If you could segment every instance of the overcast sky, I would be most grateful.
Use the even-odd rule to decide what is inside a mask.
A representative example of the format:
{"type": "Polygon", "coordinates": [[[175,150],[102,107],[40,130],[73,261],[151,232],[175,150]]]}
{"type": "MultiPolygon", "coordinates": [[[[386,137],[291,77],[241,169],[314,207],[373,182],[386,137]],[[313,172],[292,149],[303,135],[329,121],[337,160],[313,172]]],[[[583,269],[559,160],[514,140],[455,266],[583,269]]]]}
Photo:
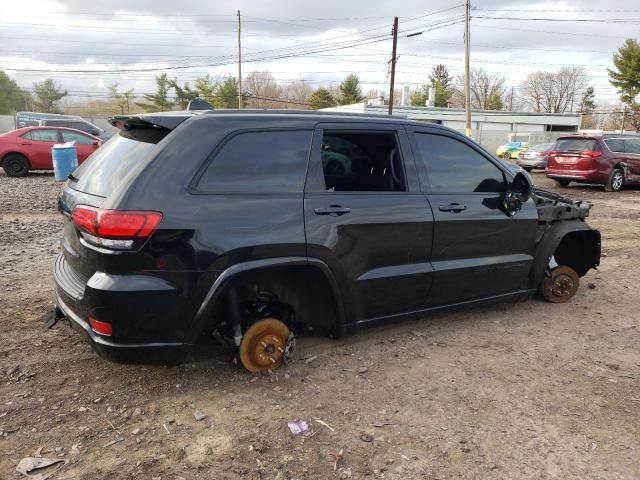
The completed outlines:
{"type": "MultiPolygon", "coordinates": [[[[391,49],[390,31],[394,16],[399,16],[397,84],[415,86],[425,82],[433,65],[443,62],[454,76],[463,71],[463,23],[458,21],[464,12],[461,1],[426,2],[422,0],[371,1],[361,0],[329,0],[310,2],[297,0],[247,1],[157,0],[102,0],[98,3],[76,0],[5,0],[0,21],[0,67],[25,88],[32,88],[34,82],[51,76],[74,96],[103,98],[108,84],[117,81],[122,88],[135,88],[136,94],[155,91],[154,76],[164,69],[180,81],[191,81],[207,73],[217,76],[237,75],[237,9],[242,13],[243,72],[270,70],[282,83],[302,79],[313,85],[334,85],[350,72],[358,73],[365,89],[388,89],[387,66],[391,49]],[[408,38],[407,34],[421,31],[425,33],[408,38]]],[[[612,55],[627,37],[640,37],[640,3],[636,0],[527,2],[476,0],[473,5],[471,65],[506,75],[508,87],[518,88],[528,73],[538,70],[554,70],[563,65],[584,65],[599,102],[616,100],[615,90],[608,84],[606,68],[611,66],[612,55]],[[599,20],[574,22],[551,21],[547,19],[599,20]]]]}

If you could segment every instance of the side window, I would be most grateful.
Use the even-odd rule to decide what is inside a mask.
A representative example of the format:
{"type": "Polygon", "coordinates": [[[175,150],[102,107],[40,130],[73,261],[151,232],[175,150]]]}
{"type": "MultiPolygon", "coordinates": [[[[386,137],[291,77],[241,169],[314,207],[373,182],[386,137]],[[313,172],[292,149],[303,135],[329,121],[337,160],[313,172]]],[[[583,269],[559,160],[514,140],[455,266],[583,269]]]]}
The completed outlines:
{"type": "Polygon", "coordinates": [[[197,184],[197,190],[204,193],[295,193],[303,191],[309,149],[311,138],[311,131],[265,131],[263,132],[248,132],[235,135],[224,144],[207,167],[197,184]]]}
{"type": "Polygon", "coordinates": [[[628,139],[626,140],[625,141],[625,149],[626,153],[636,154],[640,154],[640,139],[628,139]]]}
{"type": "Polygon", "coordinates": [[[421,133],[416,133],[415,137],[420,156],[420,178],[422,187],[434,193],[447,193],[502,192],[506,190],[506,184],[503,172],[486,158],[471,147],[460,141],[451,137],[441,135],[421,133]]]}
{"type": "Polygon", "coordinates": [[[21,135],[21,139],[22,138],[30,140],[32,139],[30,130],[29,132],[24,133],[26,134],[21,135]]]}
{"type": "Polygon", "coordinates": [[[89,137],[79,133],[68,131],[62,131],[62,137],[64,142],[73,141],[77,144],[91,145],[94,141],[89,137]]]}
{"type": "Polygon", "coordinates": [[[59,142],[58,136],[58,132],[55,130],[31,130],[31,136],[32,140],[36,141],[55,142],[59,142]]]}
{"type": "Polygon", "coordinates": [[[324,131],[323,136],[321,157],[326,189],[330,191],[374,191],[383,192],[406,191],[401,155],[398,146],[395,133],[391,132],[324,131]]]}
{"type": "Polygon", "coordinates": [[[622,139],[606,139],[605,143],[609,149],[613,152],[622,153],[625,151],[624,144],[624,140],[622,139]]]}

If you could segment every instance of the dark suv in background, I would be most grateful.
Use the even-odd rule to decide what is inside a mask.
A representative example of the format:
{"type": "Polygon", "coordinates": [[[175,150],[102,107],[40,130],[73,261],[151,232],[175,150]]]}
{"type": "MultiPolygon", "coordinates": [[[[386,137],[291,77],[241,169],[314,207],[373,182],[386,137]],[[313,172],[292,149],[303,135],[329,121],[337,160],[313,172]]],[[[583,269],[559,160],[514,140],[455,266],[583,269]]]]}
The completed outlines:
{"type": "Polygon", "coordinates": [[[528,174],[512,172],[476,143],[446,127],[386,117],[273,111],[203,111],[116,117],[111,122],[122,130],[70,176],[59,197],[59,209],[67,218],[55,267],[57,317],[67,317],[104,357],[125,361],[146,361],[154,351],[165,361],[171,351],[181,354],[205,332],[238,349],[241,362],[250,372],[278,367],[289,353],[293,328],[337,337],[361,325],[417,317],[449,307],[526,299],[538,289],[550,302],[568,301],[578,289],[579,278],[600,263],[600,234],[584,223],[591,205],[532,188],[528,174]]]}
{"type": "Polygon", "coordinates": [[[547,176],[556,180],[560,185],[566,186],[571,182],[587,183],[603,185],[606,191],[620,191],[624,185],[640,185],[640,136],[608,135],[600,136],[569,136],[559,138],[549,153],[546,171],[547,176]]]}

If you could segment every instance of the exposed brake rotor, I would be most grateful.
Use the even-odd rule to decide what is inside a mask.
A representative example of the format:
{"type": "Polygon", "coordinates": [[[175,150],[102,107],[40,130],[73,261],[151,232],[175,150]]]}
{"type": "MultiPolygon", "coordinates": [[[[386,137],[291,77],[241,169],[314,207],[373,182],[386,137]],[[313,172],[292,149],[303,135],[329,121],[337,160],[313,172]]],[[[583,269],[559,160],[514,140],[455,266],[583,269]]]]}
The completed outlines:
{"type": "Polygon", "coordinates": [[[579,285],[579,276],[573,269],[567,266],[559,266],[551,269],[551,277],[544,277],[542,288],[543,297],[548,301],[554,303],[564,303],[568,301],[574,296],[578,289],[579,285]]]}
{"type": "Polygon", "coordinates": [[[267,318],[258,321],[249,327],[249,328],[244,334],[239,348],[240,360],[243,366],[249,371],[255,373],[255,372],[271,370],[277,368],[286,360],[293,343],[293,336],[287,326],[280,320],[273,318],[267,318]]]}

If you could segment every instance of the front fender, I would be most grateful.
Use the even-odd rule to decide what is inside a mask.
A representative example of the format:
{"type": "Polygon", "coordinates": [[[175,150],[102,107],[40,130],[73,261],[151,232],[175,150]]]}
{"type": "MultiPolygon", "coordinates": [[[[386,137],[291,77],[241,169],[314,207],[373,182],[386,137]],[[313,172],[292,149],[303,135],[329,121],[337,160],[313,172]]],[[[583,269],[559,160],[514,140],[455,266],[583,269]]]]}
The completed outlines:
{"type": "Polygon", "coordinates": [[[566,265],[572,267],[582,278],[590,268],[597,268],[600,262],[601,246],[601,236],[599,231],[592,228],[584,220],[571,220],[554,222],[548,225],[537,246],[532,267],[529,278],[529,288],[536,288],[544,278],[545,271],[552,257],[555,257],[556,262],[560,265],[566,265]]]}

